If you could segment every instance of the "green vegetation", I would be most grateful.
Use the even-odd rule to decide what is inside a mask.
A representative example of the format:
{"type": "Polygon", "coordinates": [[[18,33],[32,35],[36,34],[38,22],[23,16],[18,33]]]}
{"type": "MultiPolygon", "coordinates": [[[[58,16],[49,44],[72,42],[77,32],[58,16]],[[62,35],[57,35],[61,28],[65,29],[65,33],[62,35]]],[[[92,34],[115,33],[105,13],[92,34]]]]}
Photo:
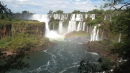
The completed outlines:
{"type": "Polygon", "coordinates": [[[10,19],[10,18],[13,14],[10,9],[9,10],[6,6],[8,5],[4,5],[3,2],[0,1],[0,20],[6,19],[10,19]]]}
{"type": "Polygon", "coordinates": [[[119,58],[123,59],[124,60],[128,60],[126,62],[122,61],[117,67],[115,70],[115,73],[119,73],[117,72],[124,73],[129,73],[130,69],[128,66],[130,65],[130,52],[129,54],[130,50],[130,24],[129,26],[130,20],[130,9],[126,9],[122,14],[115,17],[111,25],[112,32],[121,33],[122,35],[121,42],[120,43],[116,43],[114,48],[112,49],[112,53],[115,54],[117,54],[119,58]]]}
{"type": "Polygon", "coordinates": [[[8,20],[0,20],[0,39],[5,37],[8,36],[14,35],[19,33],[32,34],[43,36],[44,34],[45,26],[43,22],[34,21],[26,20],[14,19],[10,21],[8,20]]]}
{"type": "MultiPolygon", "coordinates": [[[[98,50],[99,46],[100,48],[108,50],[107,52],[110,52],[108,53],[115,55],[113,56],[118,56],[118,57],[117,61],[119,61],[120,58],[122,60],[119,62],[116,62],[116,65],[114,65],[113,72],[111,73],[129,73],[130,69],[129,64],[130,66],[130,45],[129,47],[130,43],[130,24],[129,26],[130,20],[130,8],[129,4],[130,6],[129,2],[125,2],[126,3],[122,6],[120,7],[122,8],[116,9],[114,6],[116,5],[124,2],[125,1],[123,0],[111,0],[114,1],[110,4],[107,5],[114,7],[112,8],[115,8],[115,11],[110,15],[116,14],[116,16],[112,16],[112,22],[106,21],[101,22],[103,23],[103,26],[99,27],[104,30],[105,40],[97,42],[98,43],[94,42],[96,43],[92,42],[91,44],[93,43],[95,44],[91,46],[98,46],[96,47],[98,50]],[[115,41],[119,39],[119,35],[121,32],[121,42],[115,41]],[[121,9],[124,7],[126,7],[126,9],[121,9]],[[108,45],[103,47],[103,44],[106,45],[108,45]],[[108,43],[107,43],[108,41],[112,41],[108,43]],[[110,44],[110,48],[109,46],[110,44]]],[[[104,68],[103,70],[105,70],[104,68]]],[[[107,62],[106,63],[107,65],[107,62]]]]}
{"type": "Polygon", "coordinates": [[[107,73],[111,73],[110,68],[111,70],[113,65],[114,67],[114,62],[112,62],[108,59],[104,57],[100,57],[97,61],[98,62],[93,62],[92,63],[91,58],[86,60],[82,60],[80,63],[80,65],[78,69],[78,72],[81,73],[92,73],[101,72],[105,71],[107,73]]]}
{"type": "Polygon", "coordinates": [[[69,38],[79,36],[88,36],[89,34],[85,32],[81,31],[75,31],[71,32],[65,35],[65,38],[69,38]]]}
{"type": "Polygon", "coordinates": [[[29,48],[37,47],[41,46],[47,43],[48,41],[48,39],[44,38],[41,36],[34,35],[24,34],[17,34],[17,35],[5,37],[5,38],[0,40],[0,45],[1,43],[0,48],[1,48],[5,50],[17,50],[22,48],[31,47],[29,48]]]}

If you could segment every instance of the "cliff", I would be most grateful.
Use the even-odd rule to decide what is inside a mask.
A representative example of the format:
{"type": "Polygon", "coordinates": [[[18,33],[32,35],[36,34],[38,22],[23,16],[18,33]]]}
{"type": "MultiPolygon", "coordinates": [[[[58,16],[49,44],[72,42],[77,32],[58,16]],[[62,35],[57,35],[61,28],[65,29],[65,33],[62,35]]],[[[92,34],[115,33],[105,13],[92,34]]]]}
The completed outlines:
{"type": "Polygon", "coordinates": [[[11,36],[19,33],[28,34],[33,34],[37,35],[44,36],[45,32],[45,23],[44,22],[32,21],[22,21],[24,20],[18,21],[12,21],[0,20],[0,39],[4,38],[6,36],[11,36]]]}

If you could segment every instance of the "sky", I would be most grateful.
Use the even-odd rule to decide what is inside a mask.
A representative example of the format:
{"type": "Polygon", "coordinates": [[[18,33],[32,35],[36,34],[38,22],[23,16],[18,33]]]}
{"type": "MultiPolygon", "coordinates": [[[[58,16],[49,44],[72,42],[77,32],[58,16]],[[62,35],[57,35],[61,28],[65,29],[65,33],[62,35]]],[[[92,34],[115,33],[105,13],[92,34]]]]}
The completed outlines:
{"type": "Polygon", "coordinates": [[[105,2],[102,0],[0,0],[6,5],[7,5],[8,8],[11,9],[12,12],[17,13],[15,12],[20,12],[20,13],[25,10],[33,13],[42,14],[48,13],[50,10],[54,11],[61,10],[65,12],[63,13],[69,13],[75,10],[79,10],[83,12],[84,11],[86,12],[90,10],[96,9],[100,9],[100,6],[104,4],[105,2]]]}

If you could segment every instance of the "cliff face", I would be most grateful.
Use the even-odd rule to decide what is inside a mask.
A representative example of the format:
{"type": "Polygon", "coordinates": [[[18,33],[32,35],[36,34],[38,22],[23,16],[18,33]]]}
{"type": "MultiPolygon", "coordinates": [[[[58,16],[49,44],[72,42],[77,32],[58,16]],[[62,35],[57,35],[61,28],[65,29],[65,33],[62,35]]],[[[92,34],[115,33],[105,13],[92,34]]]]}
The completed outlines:
{"type": "Polygon", "coordinates": [[[12,30],[11,28],[12,34],[12,35],[20,33],[24,33],[27,34],[25,33],[29,34],[33,34],[37,35],[44,36],[45,32],[45,23],[40,23],[42,22],[36,23],[29,23],[23,22],[20,24],[16,23],[12,24],[12,30]]]}
{"type": "Polygon", "coordinates": [[[0,39],[5,38],[3,37],[11,35],[11,27],[12,27],[10,22],[6,21],[8,22],[0,21],[0,39]]]}
{"type": "Polygon", "coordinates": [[[15,21],[17,22],[7,21],[8,22],[4,21],[2,22],[0,22],[0,39],[4,38],[5,36],[9,36],[14,35],[19,33],[32,34],[43,36],[44,36],[45,32],[45,23],[41,22],[32,21],[34,22],[30,21],[15,21]]]}
{"type": "Polygon", "coordinates": [[[100,56],[105,57],[109,59],[114,62],[117,62],[118,60],[118,59],[117,55],[115,55],[111,54],[110,49],[115,45],[111,43],[113,42],[106,40],[102,40],[104,41],[98,41],[88,42],[87,44],[83,44],[87,46],[85,47],[88,47],[88,51],[93,52],[95,52],[99,54],[100,56]]]}

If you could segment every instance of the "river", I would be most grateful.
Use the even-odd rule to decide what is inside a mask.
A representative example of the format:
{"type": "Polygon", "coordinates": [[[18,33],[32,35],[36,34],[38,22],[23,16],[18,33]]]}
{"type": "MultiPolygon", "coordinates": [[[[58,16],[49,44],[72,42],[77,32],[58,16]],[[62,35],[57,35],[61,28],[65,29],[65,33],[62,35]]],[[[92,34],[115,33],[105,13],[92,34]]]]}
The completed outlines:
{"type": "Polygon", "coordinates": [[[28,62],[30,66],[31,67],[23,69],[22,71],[16,70],[15,70],[11,72],[8,73],[78,73],[78,68],[80,64],[80,61],[84,59],[89,59],[89,60],[94,62],[97,61],[97,60],[99,56],[98,54],[90,52],[87,52],[86,47],[87,46],[85,46],[80,43],[68,41],[61,41],[57,42],[54,42],[54,46],[51,47],[46,50],[34,52],[31,52],[29,55],[30,59],[26,60],[27,64],[28,62]]]}

